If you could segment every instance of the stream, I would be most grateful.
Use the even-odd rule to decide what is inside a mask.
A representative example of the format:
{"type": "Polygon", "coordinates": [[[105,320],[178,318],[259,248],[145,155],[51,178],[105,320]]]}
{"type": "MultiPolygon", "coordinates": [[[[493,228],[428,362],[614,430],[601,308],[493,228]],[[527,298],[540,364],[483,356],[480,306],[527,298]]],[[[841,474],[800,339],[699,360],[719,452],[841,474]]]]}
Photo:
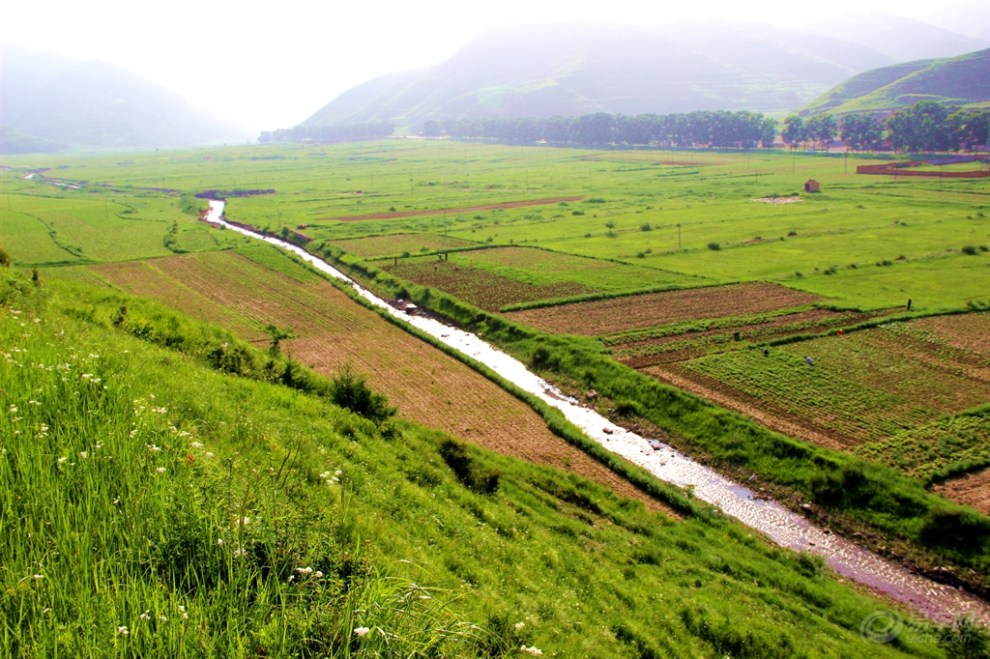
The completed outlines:
{"type": "Polygon", "coordinates": [[[692,490],[695,498],[710,504],[764,535],[780,546],[821,556],[835,572],[907,606],[925,617],[949,624],[964,614],[984,624],[990,624],[990,604],[960,589],[928,579],[816,526],[800,515],[771,500],[757,497],[747,488],[686,457],[665,444],[651,445],[650,440],[617,425],[563,393],[528,370],[521,362],[489,345],[474,335],[431,318],[404,313],[377,297],[325,262],[295,245],[227,223],[224,219],[224,201],[210,201],[205,221],[275,245],[291,252],[326,274],[348,283],[370,303],[490,368],[502,377],[560,410],[568,420],[604,447],[651,472],[661,480],[692,490]]]}

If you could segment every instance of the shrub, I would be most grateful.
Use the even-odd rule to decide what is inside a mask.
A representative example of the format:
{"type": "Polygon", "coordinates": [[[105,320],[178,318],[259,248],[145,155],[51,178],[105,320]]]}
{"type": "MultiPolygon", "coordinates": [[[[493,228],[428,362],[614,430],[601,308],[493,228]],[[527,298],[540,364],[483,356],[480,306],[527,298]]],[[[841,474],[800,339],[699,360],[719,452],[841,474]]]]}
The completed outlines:
{"type": "Polygon", "coordinates": [[[4,248],[0,247],[0,267],[9,267],[12,262],[11,258],[4,248]]]}
{"type": "Polygon", "coordinates": [[[711,250],[716,251],[720,250],[720,244],[717,242],[712,241],[708,243],[707,247],[711,250]]]}
{"type": "Polygon", "coordinates": [[[493,494],[498,490],[500,473],[482,469],[468,453],[464,445],[452,439],[447,439],[441,444],[440,449],[441,456],[463,485],[474,492],[485,494],[493,494]]]}
{"type": "Polygon", "coordinates": [[[349,365],[344,365],[333,379],[331,384],[330,399],[334,404],[352,411],[376,423],[380,423],[395,414],[396,409],[388,406],[386,395],[373,392],[368,386],[364,377],[354,373],[349,365]]]}
{"type": "Polygon", "coordinates": [[[962,509],[934,508],[928,515],[924,522],[919,535],[922,542],[928,546],[937,546],[949,549],[962,550],[968,547],[980,546],[990,540],[990,520],[974,512],[962,509]]]}
{"type": "Polygon", "coordinates": [[[967,255],[976,255],[978,252],[978,247],[971,245],[967,245],[962,247],[961,252],[967,255]]]}

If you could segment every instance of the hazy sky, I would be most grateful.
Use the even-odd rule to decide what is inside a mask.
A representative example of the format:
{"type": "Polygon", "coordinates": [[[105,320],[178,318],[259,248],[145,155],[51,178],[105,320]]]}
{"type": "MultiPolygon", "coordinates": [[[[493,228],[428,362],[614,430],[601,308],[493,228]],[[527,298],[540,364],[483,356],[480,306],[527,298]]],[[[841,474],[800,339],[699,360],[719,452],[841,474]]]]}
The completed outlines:
{"type": "Polygon", "coordinates": [[[0,43],[35,47],[73,56],[102,59],[119,64],[177,92],[197,105],[238,120],[252,131],[295,126],[346,89],[378,75],[436,64],[491,26],[506,23],[558,21],[568,19],[604,19],[637,23],[664,23],[682,19],[714,17],[802,25],[827,12],[872,11],[905,15],[984,38],[990,31],[990,0],[673,0],[665,3],[648,0],[501,0],[476,4],[466,0],[355,0],[339,3],[299,0],[260,3],[249,0],[172,0],[158,4],[129,0],[0,0],[0,43]]]}

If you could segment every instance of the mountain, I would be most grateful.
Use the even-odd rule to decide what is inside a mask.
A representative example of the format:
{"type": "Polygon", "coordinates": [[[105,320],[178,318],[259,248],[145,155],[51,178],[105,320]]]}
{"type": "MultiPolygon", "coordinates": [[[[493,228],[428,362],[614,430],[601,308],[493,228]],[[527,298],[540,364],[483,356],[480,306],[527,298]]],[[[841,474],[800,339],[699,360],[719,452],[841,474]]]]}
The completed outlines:
{"type": "Polygon", "coordinates": [[[855,76],[830,90],[804,107],[799,114],[806,116],[828,112],[838,114],[850,112],[885,112],[911,105],[921,100],[933,100],[954,106],[990,102],[990,48],[956,57],[914,61],[873,70],[855,76]]]}
{"type": "MultiPolygon", "coordinates": [[[[326,105],[301,125],[306,126],[385,121],[416,130],[428,119],[576,115],[598,112],[630,114],[651,113],[665,114],[703,110],[749,110],[770,113],[791,112],[841,82],[863,71],[898,63],[884,38],[876,49],[869,40],[854,41],[836,37],[823,29],[812,31],[753,24],[709,23],[656,27],[580,22],[502,27],[489,31],[434,68],[380,77],[353,88],[326,105]]],[[[947,31],[905,20],[889,28],[904,38],[916,33],[920,48],[952,49],[947,31]]],[[[959,37],[959,43],[971,46],[971,37],[959,37]]],[[[961,44],[952,54],[965,52],[961,44]]]]}
{"type": "Polygon", "coordinates": [[[949,57],[986,48],[990,45],[987,39],[965,35],[926,23],[905,17],[879,13],[866,13],[839,17],[828,17],[817,20],[814,24],[805,27],[808,31],[828,35],[839,35],[849,42],[865,44],[898,62],[949,57]]]}
{"type": "Polygon", "coordinates": [[[6,153],[38,151],[70,146],[151,148],[201,145],[247,139],[245,131],[194,108],[180,96],[125,69],[102,61],[82,61],[48,53],[41,53],[13,47],[5,47],[0,63],[1,151],[6,153]]]}

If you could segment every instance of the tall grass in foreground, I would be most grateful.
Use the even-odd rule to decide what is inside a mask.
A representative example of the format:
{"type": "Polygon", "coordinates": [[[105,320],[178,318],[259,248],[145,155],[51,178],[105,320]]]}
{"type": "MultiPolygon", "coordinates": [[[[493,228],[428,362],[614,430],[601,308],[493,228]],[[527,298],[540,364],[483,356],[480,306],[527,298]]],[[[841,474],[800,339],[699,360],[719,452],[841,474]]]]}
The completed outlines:
{"type": "Polygon", "coordinates": [[[347,533],[346,497],[338,471],[323,472],[305,492],[308,506],[293,505],[300,486],[289,478],[296,455],[289,451],[263,468],[234,459],[210,425],[214,420],[174,410],[177,404],[162,369],[144,369],[148,353],[132,353],[127,343],[30,306],[3,308],[0,324],[0,386],[4,402],[0,415],[0,575],[1,656],[345,656],[380,653],[414,655],[475,642],[484,634],[449,611],[444,595],[382,573],[369,560],[361,543],[347,533]]]}

